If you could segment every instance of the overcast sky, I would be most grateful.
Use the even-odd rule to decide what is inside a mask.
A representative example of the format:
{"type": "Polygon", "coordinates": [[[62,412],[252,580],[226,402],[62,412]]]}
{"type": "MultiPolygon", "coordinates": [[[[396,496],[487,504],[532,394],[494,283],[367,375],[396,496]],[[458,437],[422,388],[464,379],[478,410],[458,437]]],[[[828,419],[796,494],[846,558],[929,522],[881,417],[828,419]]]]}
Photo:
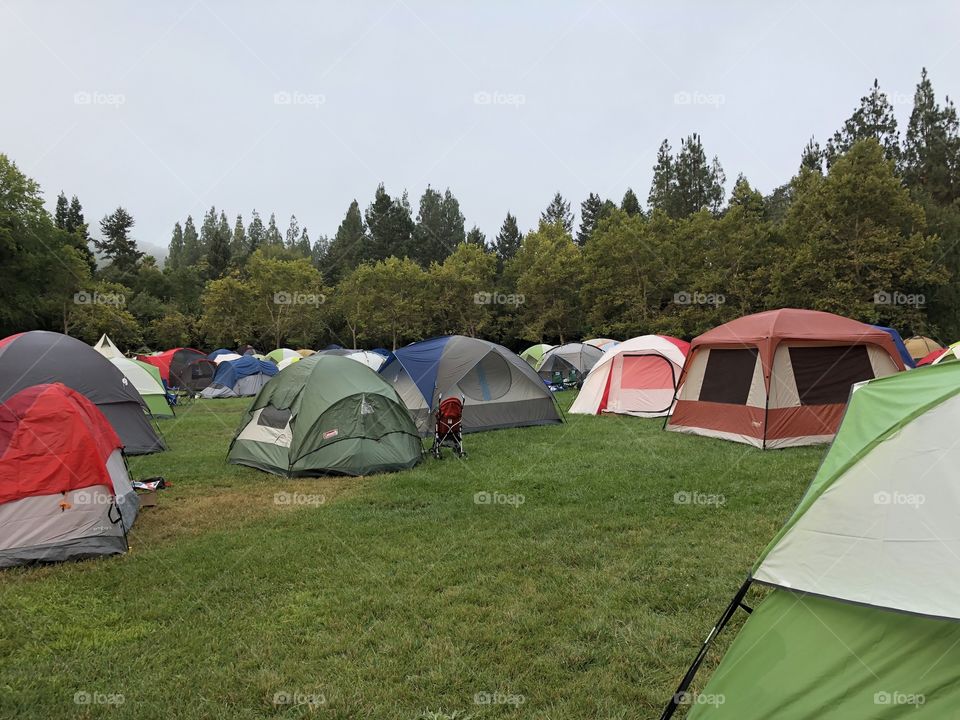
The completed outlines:
{"type": "Polygon", "coordinates": [[[590,191],[619,201],[629,185],[645,203],[658,144],[667,137],[675,149],[689,132],[700,132],[709,155],[718,154],[730,185],[740,171],[765,193],[794,174],[804,144],[812,134],[822,143],[844,121],[876,76],[894,103],[903,132],[922,65],[927,67],[939,99],[960,90],[960,3],[775,2],[703,3],[571,2],[276,2],[44,2],[9,0],[1,3],[0,149],[41,184],[51,210],[59,190],[79,196],[94,234],[100,218],[121,204],[136,218],[135,236],[142,245],[166,247],[174,222],[215,205],[230,216],[275,212],[282,231],[294,212],[312,236],[333,235],[352,198],[367,206],[380,180],[392,195],[408,189],[414,210],[426,185],[453,190],[467,219],[492,238],[509,209],[528,230],[557,190],[578,205],[590,191]]]}

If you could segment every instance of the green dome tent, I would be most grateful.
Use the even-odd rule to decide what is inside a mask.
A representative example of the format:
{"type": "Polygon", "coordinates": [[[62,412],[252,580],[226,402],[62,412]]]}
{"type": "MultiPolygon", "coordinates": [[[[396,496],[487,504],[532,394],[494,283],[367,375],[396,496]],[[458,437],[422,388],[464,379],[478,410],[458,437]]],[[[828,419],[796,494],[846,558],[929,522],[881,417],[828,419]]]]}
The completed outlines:
{"type": "Polygon", "coordinates": [[[554,347],[553,345],[545,344],[540,343],[532,346],[523,351],[520,355],[521,359],[525,360],[531,367],[536,368],[542,359],[545,353],[554,347]]]}
{"type": "Polygon", "coordinates": [[[670,718],[678,705],[690,705],[688,720],[824,719],[931,718],[955,717],[960,695],[956,672],[960,658],[960,578],[957,522],[960,506],[955,470],[960,462],[956,431],[960,415],[960,363],[952,363],[855,384],[844,418],[831,447],[794,514],[766,548],[705,643],[661,718],[670,718]],[[713,639],[736,612],[753,582],[772,588],[750,615],[700,694],[686,692],[713,639]]]}
{"type": "Polygon", "coordinates": [[[409,414],[393,387],[368,367],[347,357],[313,355],[291,365],[271,379],[261,390],[245,415],[228,453],[228,463],[245,465],[281,475],[294,476],[329,474],[364,475],[413,467],[421,459],[422,447],[418,432],[409,414]]]}

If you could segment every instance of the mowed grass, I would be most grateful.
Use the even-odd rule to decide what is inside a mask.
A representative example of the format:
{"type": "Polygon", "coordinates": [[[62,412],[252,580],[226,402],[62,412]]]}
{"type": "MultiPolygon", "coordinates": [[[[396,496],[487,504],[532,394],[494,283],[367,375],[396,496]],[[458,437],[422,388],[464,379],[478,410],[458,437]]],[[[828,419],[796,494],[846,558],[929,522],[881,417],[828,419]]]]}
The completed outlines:
{"type": "MultiPolygon", "coordinates": [[[[823,455],[822,447],[763,452],[736,444],[660,431],[662,422],[625,417],[567,416],[567,425],[499,431],[466,436],[467,459],[428,460],[412,471],[361,478],[289,480],[224,463],[225,452],[247,401],[199,401],[163,426],[171,451],[129,461],[135,478],[162,475],[173,483],[154,508],[145,508],[131,534],[131,553],[121,557],[0,573],[0,718],[249,718],[282,717],[367,718],[656,718],[708,631],[760,552],[797,503],[823,455]],[[678,493],[702,493],[707,504],[677,502],[678,493]]],[[[697,681],[704,681],[736,630],[728,629],[697,681]]],[[[560,394],[566,408],[573,393],[560,394]]]]}

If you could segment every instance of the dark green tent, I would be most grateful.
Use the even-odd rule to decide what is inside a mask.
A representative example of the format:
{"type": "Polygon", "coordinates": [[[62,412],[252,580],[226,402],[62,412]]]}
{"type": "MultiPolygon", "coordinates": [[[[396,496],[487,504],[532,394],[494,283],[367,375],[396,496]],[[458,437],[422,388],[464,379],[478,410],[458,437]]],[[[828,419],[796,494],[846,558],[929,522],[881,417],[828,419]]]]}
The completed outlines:
{"type": "Polygon", "coordinates": [[[228,453],[228,462],[245,465],[282,475],[295,476],[328,474],[364,475],[413,467],[421,459],[422,447],[418,432],[408,412],[393,387],[368,367],[346,357],[313,355],[290,365],[269,381],[261,390],[245,415],[228,453]]]}

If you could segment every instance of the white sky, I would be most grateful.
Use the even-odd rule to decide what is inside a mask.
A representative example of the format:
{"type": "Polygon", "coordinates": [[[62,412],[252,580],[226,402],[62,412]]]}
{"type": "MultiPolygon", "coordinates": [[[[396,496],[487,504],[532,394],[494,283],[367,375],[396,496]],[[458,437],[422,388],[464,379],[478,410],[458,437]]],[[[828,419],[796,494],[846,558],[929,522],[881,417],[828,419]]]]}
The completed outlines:
{"type": "Polygon", "coordinates": [[[468,220],[492,238],[509,208],[527,230],[558,189],[577,207],[590,191],[619,200],[629,185],[645,203],[657,147],[666,136],[675,149],[689,132],[700,132],[709,155],[718,154],[731,184],[739,171],[765,193],[794,174],[803,145],[812,134],[823,144],[878,77],[905,128],[921,66],[927,66],[939,99],[957,94],[960,77],[960,5],[953,3],[785,2],[781,3],[477,2],[238,3],[215,0],[152,2],[1,2],[0,148],[41,184],[51,209],[60,189],[79,196],[94,234],[100,218],[122,203],[136,218],[135,236],[143,246],[167,246],[173,223],[191,213],[197,222],[212,203],[229,215],[276,212],[282,231],[293,212],[313,237],[333,234],[352,198],[365,207],[382,179],[391,195],[408,188],[414,209],[427,183],[454,191],[468,220]]]}

